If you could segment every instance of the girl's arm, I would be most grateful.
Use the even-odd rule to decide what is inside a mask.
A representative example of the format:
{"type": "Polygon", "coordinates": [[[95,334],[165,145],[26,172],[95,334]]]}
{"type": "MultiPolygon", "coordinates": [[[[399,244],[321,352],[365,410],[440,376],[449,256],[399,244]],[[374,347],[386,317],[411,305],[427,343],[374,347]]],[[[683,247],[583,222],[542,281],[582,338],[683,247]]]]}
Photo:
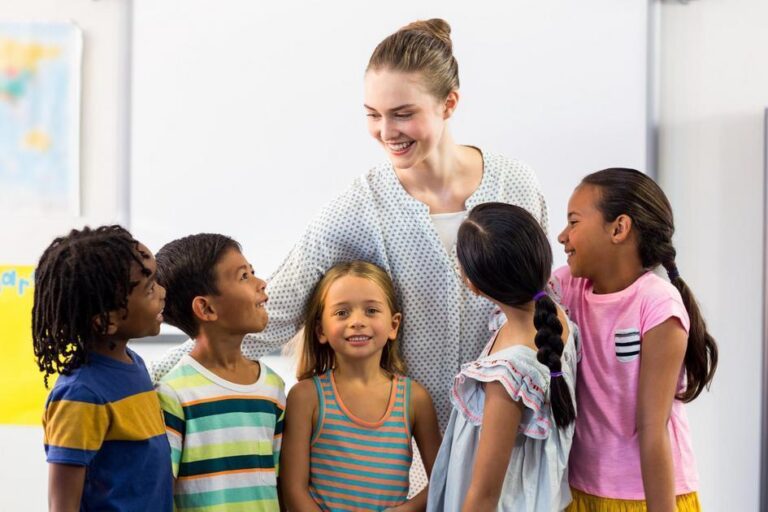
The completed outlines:
{"type": "Polygon", "coordinates": [[[494,381],[485,384],[485,400],[482,426],[477,453],[473,469],[471,482],[462,508],[462,512],[472,512],[495,511],[497,507],[523,411],[523,404],[512,399],[501,383],[494,381]]]}
{"type": "Polygon", "coordinates": [[[687,344],[687,335],[677,318],[671,318],[644,333],[642,344],[636,420],[640,446],[641,469],[647,504],[649,512],[672,512],[676,510],[674,479],[674,471],[667,424],[669,420],[673,401],[676,393],[687,344]]]}
{"type": "Polygon", "coordinates": [[[81,466],[53,463],[49,464],[49,497],[48,499],[50,512],[79,512],[85,480],[86,466],[81,466]]]}
{"type": "Polygon", "coordinates": [[[312,380],[303,380],[296,384],[288,394],[285,415],[285,421],[280,460],[280,484],[286,510],[301,512],[322,512],[309,493],[310,444],[317,413],[318,403],[314,384],[312,380]]]}
{"type": "MultiPolygon", "coordinates": [[[[430,476],[441,442],[441,436],[435,410],[431,397],[425,388],[416,382],[412,380],[411,389],[412,396],[409,408],[412,421],[412,431],[428,477],[430,476]]],[[[396,507],[387,510],[393,512],[413,512],[425,510],[428,496],[428,486],[405,503],[396,507]]]]}

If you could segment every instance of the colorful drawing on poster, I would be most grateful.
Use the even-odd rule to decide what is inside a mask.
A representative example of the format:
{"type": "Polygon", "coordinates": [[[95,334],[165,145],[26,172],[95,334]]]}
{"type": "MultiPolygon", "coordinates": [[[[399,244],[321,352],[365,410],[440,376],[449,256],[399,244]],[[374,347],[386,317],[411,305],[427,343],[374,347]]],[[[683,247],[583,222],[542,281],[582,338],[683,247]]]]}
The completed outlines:
{"type": "Polygon", "coordinates": [[[58,214],[79,215],[79,147],[81,62],[82,54],[82,34],[80,29],[72,23],[20,23],[0,22],[0,212],[34,216],[58,214]]]}
{"type": "Polygon", "coordinates": [[[40,426],[45,399],[48,393],[44,386],[42,373],[38,370],[34,356],[31,337],[31,314],[34,290],[34,266],[0,266],[0,344],[3,348],[3,354],[0,358],[0,424],[31,425],[40,426]]]}

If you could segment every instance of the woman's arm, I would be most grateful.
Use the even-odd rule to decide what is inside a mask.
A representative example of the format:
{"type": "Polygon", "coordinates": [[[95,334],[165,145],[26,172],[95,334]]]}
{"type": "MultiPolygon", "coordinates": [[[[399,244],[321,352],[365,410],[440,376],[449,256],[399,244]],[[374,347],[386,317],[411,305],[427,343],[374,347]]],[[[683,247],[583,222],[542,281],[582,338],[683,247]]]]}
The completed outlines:
{"type": "MultiPolygon", "coordinates": [[[[430,476],[441,442],[441,436],[434,406],[431,397],[425,388],[416,382],[412,381],[410,412],[412,431],[428,477],[430,476]]],[[[428,496],[428,486],[402,505],[388,509],[392,512],[413,512],[425,510],[428,496]]]]}
{"type": "Polygon", "coordinates": [[[676,392],[687,344],[687,335],[677,318],[670,318],[661,324],[647,331],[643,337],[642,343],[636,420],[640,446],[641,469],[647,504],[649,512],[672,512],[676,511],[674,480],[674,471],[667,424],[669,420],[672,405],[676,392]]]}
{"type": "Polygon", "coordinates": [[[48,499],[50,512],[79,512],[85,480],[86,466],[81,466],[53,463],[49,464],[49,485],[48,487],[49,495],[48,499]]]}
{"type": "Polygon", "coordinates": [[[314,384],[312,380],[304,380],[296,384],[289,393],[287,400],[285,421],[280,462],[280,484],[286,509],[290,511],[303,512],[320,512],[320,509],[309,493],[310,459],[310,444],[318,408],[318,402],[314,384]]]}
{"type": "Polygon", "coordinates": [[[464,512],[496,511],[497,507],[523,411],[523,404],[512,399],[501,383],[495,381],[485,384],[485,400],[482,426],[477,453],[472,473],[472,479],[462,508],[464,512]]]}

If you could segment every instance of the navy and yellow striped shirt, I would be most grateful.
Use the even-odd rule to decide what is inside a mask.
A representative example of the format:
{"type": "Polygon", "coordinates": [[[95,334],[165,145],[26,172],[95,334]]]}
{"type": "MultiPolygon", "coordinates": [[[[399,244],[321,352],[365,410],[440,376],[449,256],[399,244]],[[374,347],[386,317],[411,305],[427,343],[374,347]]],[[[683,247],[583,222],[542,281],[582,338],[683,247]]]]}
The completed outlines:
{"type": "Polygon", "coordinates": [[[86,466],[87,470],[80,510],[139,510],[172,511],[172,481],[169,444],[166,437],[160,405],[143,361],[136,353],[127,350],[134,363],[126,363],[97,354],[90,354],[88,363],[68,374],[59,377],[47,400],[43,421],[47,461],[51,463],[86,466]]]}

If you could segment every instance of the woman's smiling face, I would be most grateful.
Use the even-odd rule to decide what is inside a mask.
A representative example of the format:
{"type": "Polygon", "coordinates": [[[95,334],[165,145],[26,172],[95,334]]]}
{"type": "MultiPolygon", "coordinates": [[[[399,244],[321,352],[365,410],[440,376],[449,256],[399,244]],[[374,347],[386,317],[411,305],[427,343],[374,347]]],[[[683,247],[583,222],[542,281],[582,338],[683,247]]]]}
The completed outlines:
{"type": "Polygon", "coordinates": [[[444,100],[440,100],[428,91],[422,76],[418,73],[405,73],[386,69],[368,70],[365,77],[365,107],[368,120],[367,124],[370,135],[379,142],[387,153],[394,167],[398,169],[408,169],[420,164],[434,152],[443,137],[447,120],[451,113],[455,99],[455,92],[444,100]]]}

